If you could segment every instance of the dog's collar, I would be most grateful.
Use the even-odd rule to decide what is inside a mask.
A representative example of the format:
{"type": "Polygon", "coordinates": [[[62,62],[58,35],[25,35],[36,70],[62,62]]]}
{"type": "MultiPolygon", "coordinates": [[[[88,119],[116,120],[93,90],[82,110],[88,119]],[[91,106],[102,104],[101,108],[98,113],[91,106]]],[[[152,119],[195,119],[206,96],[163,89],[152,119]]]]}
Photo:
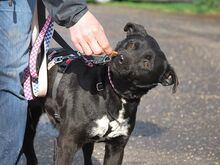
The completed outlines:
{"type": "Polygon", "coordinates": [[[111,74],[110,65],[108,65],[108,78],[111,86],[116,94],[123,99],[128,100],[138,100],[141,98],[137,96],[129,97],[128,97],[124,95],[119,91],[116,89],[114,84],[112,80],[111,74]]]}

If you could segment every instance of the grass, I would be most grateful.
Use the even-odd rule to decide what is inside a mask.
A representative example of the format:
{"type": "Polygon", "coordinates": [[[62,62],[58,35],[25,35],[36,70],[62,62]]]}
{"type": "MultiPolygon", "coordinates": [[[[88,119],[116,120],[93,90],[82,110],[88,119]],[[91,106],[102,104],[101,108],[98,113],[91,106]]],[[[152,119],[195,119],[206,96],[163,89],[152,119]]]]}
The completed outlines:
{"type": "Polygon", "coordinates": [[[180,12],[184,13],[203,14],[215,14],[220,13],[220,8],[212,9],[211,9],[207,6],[199,6],[192,3],[159,3],[135,2],[124,1],[120,2],[113,1],[113,2],[106,3],[105,5],[121,7],[127,7],[139,9],[156,10],[168,12],[180,12]]]}

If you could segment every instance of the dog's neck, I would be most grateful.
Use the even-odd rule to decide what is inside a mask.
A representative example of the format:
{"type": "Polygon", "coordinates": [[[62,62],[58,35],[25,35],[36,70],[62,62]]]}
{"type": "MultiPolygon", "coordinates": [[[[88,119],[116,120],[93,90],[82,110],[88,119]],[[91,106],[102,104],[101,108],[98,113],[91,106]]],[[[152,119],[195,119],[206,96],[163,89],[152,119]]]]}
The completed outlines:
{"type": "Polygon", "coordinates": [[[131,83],[127,80],[120,78],[114,78],[114,76],[111,72],[110,66],[108,66],[108,79],[111,86],[114,91],[119,97],[129,101],[140,101],[140,99],[143,95],[147,93],[147,91],[143,92],[137,91],[137,89],[133,89],[132,91],[131,87],[131,83]],[[120,84],[118,83],[119,81],[120,83],[120,84]]]}

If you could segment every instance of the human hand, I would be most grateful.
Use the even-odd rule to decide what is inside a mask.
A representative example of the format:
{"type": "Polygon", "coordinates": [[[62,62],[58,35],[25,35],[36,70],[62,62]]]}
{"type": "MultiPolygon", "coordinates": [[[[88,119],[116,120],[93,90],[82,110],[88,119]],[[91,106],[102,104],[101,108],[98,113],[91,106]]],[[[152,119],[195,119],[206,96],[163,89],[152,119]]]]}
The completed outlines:
{"type": "Polygon", "coordinates": [[[104,53],[109,55],[112,54],[112,49],[105,34],[104,30],[102,26],[94,16],[88,10],[88,12],[84,14],[81,18],[76,24],[69,28],[71,37],[71,41],[78,51],[86,55],[91,55],[93,54],[98,55],[104,53]]]}

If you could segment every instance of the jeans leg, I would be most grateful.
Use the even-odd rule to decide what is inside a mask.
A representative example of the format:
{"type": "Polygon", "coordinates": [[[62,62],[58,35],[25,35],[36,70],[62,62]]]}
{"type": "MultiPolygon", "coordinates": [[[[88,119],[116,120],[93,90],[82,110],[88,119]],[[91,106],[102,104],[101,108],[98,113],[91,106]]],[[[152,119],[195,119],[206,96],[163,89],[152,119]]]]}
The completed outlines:
{"type": "Polygon", "coordinates": [[[26,123],[27,109],[27,102],[23,96],[22,79],[22,75],[24,70],[27,66],[28,62],[29,47],[31,39],[31,24],[35,0],[13,0],[12,8],[8,6],[8,0],[0,0],[0,165],[14,165],[17,160],[22,147],[26,123]]]}

